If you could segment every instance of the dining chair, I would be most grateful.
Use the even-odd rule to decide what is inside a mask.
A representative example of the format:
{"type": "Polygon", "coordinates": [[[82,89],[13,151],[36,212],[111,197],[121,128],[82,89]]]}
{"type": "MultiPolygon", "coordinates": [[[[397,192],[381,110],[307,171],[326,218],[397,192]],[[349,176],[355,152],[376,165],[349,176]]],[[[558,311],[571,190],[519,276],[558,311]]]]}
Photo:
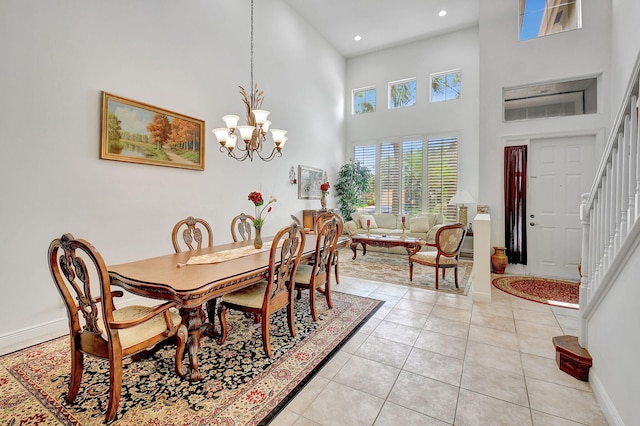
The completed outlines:
{"type": "MultiPolygon", "coordinates": [[[[176,253],[180,253],[183,251],[190,251],[213,246],[213,235],[212,228],[206,220],[190,216],[185,219],[181,220],[174,225],[172,232],[172,242],[176,253]]],[[[206,307],[209,323],[205,323],[201,329],[201,333],[211,336],[215,336],[216,332],[213,325],[216,312],[217,299],[212,299],[207,302],[206,307]]]]}
{"type": "Polygon", "coordinates": [[[187,336],[186,326],[181,325],[181,317],[173,308],[177,308],[176,302],[167,302],[154,307],[138,306],[115,307],[113,297],[123,297],[123,291],[112,291],[108,272],[102,257],[96,249],[87,241],[75,238],[70,234],[64,234],[61,238],[53,240],[49,246],[48,255],[50,272],[67,309],[70,331],[71,367],[69,387],[65,402],[71,403],[75,400],[80,388],[83,373],[83,363],[85,354],[109,360],[109,394],[105,417],[107,423],[113,420],[117,413],[122,386],[123,359],[141,353],[175,335],[179,345],[184,346],[187,336]],[[92,293],[99,289],[99,296],[92,293]],[[97,286],[92,280],[97,279],[97,286]]]}
{"type": "Polygon", "coordinates": [[[409,256],[410,281],[412,281],[413,275],[413,267],[414,263],[430,266],[435,268],[435,288],[438,289],[438,272],[442,268],[442,278],[445,278],[446,269],[454,268],[455,286],[458,289],[458,272],[459,254],[466,232],[466,225],[460,224],[446,225],[441,227],[437,232],[435,236],[435,242],[426,244],[427,246],[436,248],[436,251],[419,251],[409,256]]]}
{"type": "MultiPolygon", "coordinates": [[[[320,225],[325,222],[334,218],[338,221],[340,227],[338,231],[338,238],[343,234],[344,222],[341,216],[334,212],[328,212],[322,212],[318,214],[316,220],[315,225],[315,232],[317,233],[320,225]]],[[[336,248],[331,262],[334,267],[336,284],[339,284],[339,252],[336,248]]]]}
{"type": "Polygon", "coordinates": [[[231,224],[231,233],[233,241],[236,242],[240,240],[246,241],[251,239],[253,226],[254,217],[245,213],[241,213],[233,218],[231,224]]]}
{"type": "Polygon", "coordinates": [[[304,248],[305,240],[304,229],[295,222],[278,231],[271,244],[267,279],[251,286],[222,296],[218,313],[222,331],[220,341],[220,345],[225,343],[228,333],[228,326],[226,316],[228,308],[250,313],[261,316],[263,346],[266,356],[272,357],[272,351],[270,343],[270,316],[286,306],[289,330],[292,337],[296,336],[294,320],[294,283],[292,279],[296,272],[304,248]]]}
{"type": "Polygon", "coordinates": [[[317,236],[315,254],[313,264],[305,264],[299,266],[294,277],[298,300],[303,289],[308,289],[309,293],[310,307],[311,315],[314,321],[318,320],[315,301],[316,291],[320,291],[324,294],[328,308],[332,309],[330,286],[330,278],[333,259],[340,228],[340,224],[335,217],[330,220],[323,223],[317,232],[317,236]]]}
{"type": "Polygon", "coordinates": [[[176,253],[182,252],[184,247],[188,251],[199,249],[203,247],[209,247],[213,245],[213,232],[208,222],[203,219],[190,216],[176,223],[172,231],[172,242],[176,253]],[[206,234],[206,241],[203,235],[206,234]]]}

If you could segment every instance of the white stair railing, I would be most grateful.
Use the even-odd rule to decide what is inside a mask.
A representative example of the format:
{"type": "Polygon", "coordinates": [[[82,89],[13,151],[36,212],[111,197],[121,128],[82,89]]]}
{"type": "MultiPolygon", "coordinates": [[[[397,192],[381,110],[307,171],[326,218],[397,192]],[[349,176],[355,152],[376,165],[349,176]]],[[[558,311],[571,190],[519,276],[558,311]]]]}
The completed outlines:
{"type": "Polygon", "coordinates": [[[580,344],[586,347],[586,323],[615,281],[616,275],[622,265],[627,261],[626,256],[640,237],[640,166],[640,133],[638,116],[640,103],[640,55],[636,63],[622,103],[613,126],[590,193],[582,195],[581,218],[583,227],[580,300],[580,306],[582,322],[580,344]]]}

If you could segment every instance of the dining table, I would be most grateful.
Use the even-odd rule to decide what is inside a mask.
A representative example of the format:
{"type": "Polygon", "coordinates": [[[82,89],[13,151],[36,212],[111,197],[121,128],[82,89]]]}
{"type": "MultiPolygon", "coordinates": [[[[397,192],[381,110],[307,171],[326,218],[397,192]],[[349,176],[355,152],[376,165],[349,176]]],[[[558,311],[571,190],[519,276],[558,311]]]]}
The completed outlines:
{"type": "MultiPolygon", "coordinates": [[[[189,379],[194,381],[201,380],[202,376],[198,369],[198,354],[202,327],[207,319],[202,306],[209,300],[246,287],[267,278],[270,254],[269,249],[270,239],[265,239],[267,248],[254,249],[252,240],[216,245],[186,252],[176,253],[114,265],[107,266],[111,283],[139,296],[166,301],[173,301],[179,304],[182,321],[179,331],[185,338],[185,344],[177,348],[176,373],[184,378],[187,374],[187,369],[183,363],[184,351],[188,348],[191,371],[189,379]]],[[[314,256],[316,245],[315,235],[305,235],[304,247],[301,262],[306,262],[314,256]]]]}

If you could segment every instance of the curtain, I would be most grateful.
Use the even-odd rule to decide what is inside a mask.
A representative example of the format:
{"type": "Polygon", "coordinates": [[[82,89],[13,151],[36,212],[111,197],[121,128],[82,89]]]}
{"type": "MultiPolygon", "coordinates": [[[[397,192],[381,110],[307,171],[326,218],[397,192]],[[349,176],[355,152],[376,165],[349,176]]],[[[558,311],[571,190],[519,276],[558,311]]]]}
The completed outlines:
{"type": "Polygon", "coordinates": [[[506,252],[509,263],[522,264],[527,265],[526,211],[526,188],[527,146],[509,146],[504,148],[504,190],[505,212],[505,240],[506,252]]]}

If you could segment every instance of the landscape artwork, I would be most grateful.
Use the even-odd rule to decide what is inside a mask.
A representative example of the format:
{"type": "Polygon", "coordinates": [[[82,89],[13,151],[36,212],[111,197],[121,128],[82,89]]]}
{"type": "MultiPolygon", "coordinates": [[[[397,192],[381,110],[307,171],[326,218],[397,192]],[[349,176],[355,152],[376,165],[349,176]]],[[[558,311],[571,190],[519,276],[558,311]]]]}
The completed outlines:
{"type": "Polygon", "coordinates": [[[102,92],[101,139],[101,149],[100,158],[110,160],[198,170],[204,170],[204,131],[205,125],[204,121],[128,99],[102,92]]]}

